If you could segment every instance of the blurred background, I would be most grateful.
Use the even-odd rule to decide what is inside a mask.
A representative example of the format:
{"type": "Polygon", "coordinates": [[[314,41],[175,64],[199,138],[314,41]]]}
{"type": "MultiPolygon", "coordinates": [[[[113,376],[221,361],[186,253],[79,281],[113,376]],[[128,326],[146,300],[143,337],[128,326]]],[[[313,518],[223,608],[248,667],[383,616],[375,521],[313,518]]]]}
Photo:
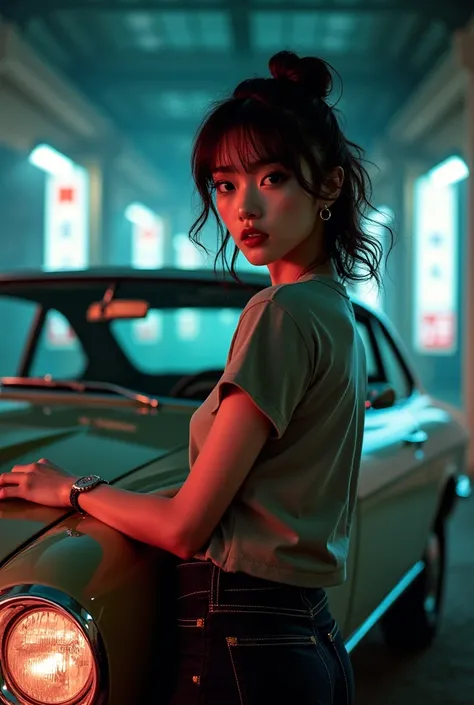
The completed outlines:
{"type": "MultiPolygon", "coordinates": [[[[90,267],[129,266],[139,269],[212,267],[217,235],[211,223],[204,234],[211,256],[207,258],[189,242],[187,233],[197,214],[190,173],[190,153],[195,132],[208,106],[229,94],[241,79],[268,74],[267,63],[273,53],[287,48],[303,55],[318,55],[336,67],[344,82],[339,104],[347,137],[365,149],[373,184],[373,205],[378,209],[372,231],[386,248],[382,223],[392,225],[398,241],[388,261],[382,292],[363,284],[352,291],[393,321],[424,383],[433,394],[463,409],[474,435],[474,171],[474,0],[137,0],[0,0],[0,272],[28,270],[79,270],[90,267]]],[[[472,508],[465,504],[450,537],[452,547],[447,614],[439,644],[427,654],[404,660],[384,649],[376,629],[354,655],[359,703],[370,705],[428,702],[432,705],[473,705],[472,601],[472,508]]],[[[199,364],[200,341],[213,339],[217,363],[224,358],[239,312],[185,309],[141,321],[117,321],[117,337],[134,342],[128,353],[144,372],[153,372],[163,363],[180,365],[175,348],[199,364]]],[[[15,374],[36,306],[11,299],[0,304],[0,376],[15,374]]],[[[81,347],[73,345],[67,324],[58,312],[44,352],[32,374],[42,374],[61,358],[61,376],[75,378],[83,367],[81,347]]],[[[474,447],[471,443],[469,467],[474,469],[474,447]]],[[[241,258],[239,269],[250,268],[241,258]]]]}
{"type": "MultiPolygon", "coordinates": [[[[474,334],[466,306],[472,286],[466,274],[473,260],[474,196],[469,174],[474,148],[474,29],[471,0],[264,0],[0,0],[0,269],[76,269],[107,265],[130,265],[137,268],[212,267],[213,257],[207,258],[188,241],[187,233],[197,214],[190,174],[190,151],[196,127],[212,102],[227,95],[242,78],[266,74],[269,56],[283,48],[323,57],[337,69],[343,80],[343,94],[338,104],[348,137],[366,150],[379,220],[392,224],[398,237],[380,293],[366,285],[356,287],[355,293],[387,314],[398,329],[426,385],[435,394],[463,408],[467,357],[474,351],[474,334]]],[[[216,231],[210,224],[205,234],[206,244],[215,251],[216,231]]],[[[8,346],[6,338],[0,346],[0,371],[8,346]]],[[[383,241],[383,230],[374,223],[373,229],[383,241]]],[[[194,323],[188,320],[183,329],[188,334],[194,323]]]]}

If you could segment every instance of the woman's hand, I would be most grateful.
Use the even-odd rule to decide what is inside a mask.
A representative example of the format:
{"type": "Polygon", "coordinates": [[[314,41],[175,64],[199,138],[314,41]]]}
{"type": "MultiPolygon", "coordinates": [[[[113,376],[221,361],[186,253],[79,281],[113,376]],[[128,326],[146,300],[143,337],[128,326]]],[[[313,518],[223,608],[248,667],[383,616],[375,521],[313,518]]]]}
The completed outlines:
{"type": "Polygon", "coordinates": [[[34,503],[51,507],[70,507],[69,497],[72,486],[78,477],[69,474],[43,457],[35,463],[14,466],[11,472],[0,475],[0,500],[13,498],[26,500],[34,503]]]}

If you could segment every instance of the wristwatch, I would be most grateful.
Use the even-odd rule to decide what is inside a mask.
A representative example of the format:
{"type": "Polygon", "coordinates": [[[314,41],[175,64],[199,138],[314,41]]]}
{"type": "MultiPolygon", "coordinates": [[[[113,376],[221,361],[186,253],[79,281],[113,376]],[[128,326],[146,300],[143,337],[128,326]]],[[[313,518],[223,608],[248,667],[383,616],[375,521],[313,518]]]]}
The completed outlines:
{"type": "Polygon", "coordinates": [[[72,486],[70,494],[70,504],[74,509],[82,514],[87,514],[80,507],[78,500],[80,494],[90,491],[101,484],[109,484],[109,482],[96,475],[88,475],[78,479],[72,486]]]}

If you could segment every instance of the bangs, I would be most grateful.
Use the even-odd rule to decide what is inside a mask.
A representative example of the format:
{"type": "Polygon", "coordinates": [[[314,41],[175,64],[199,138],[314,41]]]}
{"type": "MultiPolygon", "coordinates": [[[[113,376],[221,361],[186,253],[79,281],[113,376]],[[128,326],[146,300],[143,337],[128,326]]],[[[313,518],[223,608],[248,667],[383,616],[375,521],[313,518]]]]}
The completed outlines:
{"type": "Polygon", "coordinates": [[[210,180],[217,167],[242,167],[248,172],[254,163],[278,163],[295,173],[299,172],[304,149],[292,120],[283,118],[280,112],[263,103],[251,100],[247,100],[242,103],[233,102],[222,106],[210,117],[198,138],[199,148],[199,162],[206,179],[210,180]],[[239,164],[233,163],[238,158],[239,164]]]}

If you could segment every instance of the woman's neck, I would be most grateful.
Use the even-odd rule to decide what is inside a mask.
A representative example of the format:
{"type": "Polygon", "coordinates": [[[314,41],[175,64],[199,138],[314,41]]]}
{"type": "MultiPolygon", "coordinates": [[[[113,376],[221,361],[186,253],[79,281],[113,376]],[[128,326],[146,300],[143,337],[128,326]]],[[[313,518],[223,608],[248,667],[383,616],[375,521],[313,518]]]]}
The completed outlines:
{"type": "Polygon", "coordinates": [[[332,260],[328,260],[323,263],[311,266],[304,266],[298,263],[283,262],[268,264],[268,269],[271,277],[272,285],[294,283],[306,276],[327,276],[336,277],[336,272],[332,260]],[[282,266],[274,266],[278,264],[282,266]]]}

